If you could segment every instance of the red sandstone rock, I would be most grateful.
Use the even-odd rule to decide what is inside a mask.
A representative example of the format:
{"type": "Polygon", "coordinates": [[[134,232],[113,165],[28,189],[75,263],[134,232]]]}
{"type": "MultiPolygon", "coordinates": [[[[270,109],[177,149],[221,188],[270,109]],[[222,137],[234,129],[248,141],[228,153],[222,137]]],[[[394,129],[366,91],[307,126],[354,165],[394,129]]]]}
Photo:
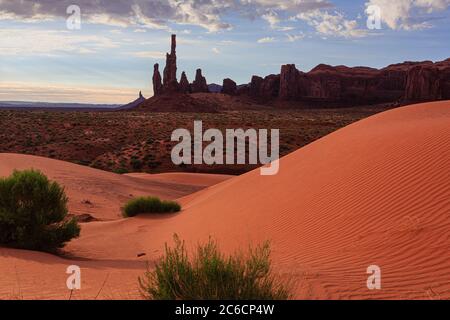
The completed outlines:
{"type": "Polygon", "coordinates": [[[301,95],[301,90],[299,85],[300,83],[300,76],[299,72],[296,68],[295,64],[289,64],[281,66],[280,80],[279,97],[284,100],[299,98],[301,95]]]}
{"type": "Polygon", "coordinates": [[[269,75],[263,79],[260,90],[260,93],[263,98],[272,98],[277,97],[279,96],[280,86],[280,75],[269,75]]]}
{"type": "Polygon", "coordinates": [[[202,70],[201,69],[197,69],[195,79],[191,86],[193,94],[194,93],[208,93],[209,91],[206,79],[202,74],[202,70]]]}
{"type": "Polygon", "coordinates": [[[237,93],[237,83],[232,80],[228,78],[223,80],[222,93],[230,95],[236,95],[237,93]]]}
{"type": "Polygon", "coordinates": [[[428,101],[446,99],[450,99],[450,58],[445,61],[434,64],[425,64],[412,67],[408,72],[405,93],[405,100],[410,101],[428,101]]]}
{"type": "MultiPolygon", "coordinates": [[[[380,70],[366,67],[355,67],[319,65],[307,73],[299,72],[294,65],[286,65],[282,67],[280,77],[279,99],[290,100],[295,99],[300,100],[344,103],[354,105],[377,103],[397,102],[403,99],[417,101],[445,99],[450,93],[447,94],[450,83],[450,58],[449,61],[440,62],[435,64],[430,61],[420,62],[407,62],[400,64],[392,65],[380,70]]],[[[267,90],[260,89],[260,94],[267,90]]]]}
{"type": "Polygon", "coordinates": [[[254,97],[259,97],[261,93],[261,90],[263,82],[263,78],[262,78],[258,76],[253,76],[251,80],[251,82],[249,86],[249,94],[254,97]]]}
{"type": "Polygon", "coordinates": [[[163,90],[161,75],[159,71],[159,65],[157,62],[154,66],[153,79],[153,91],[155,96],[162,94],[163,90]]]}
{"type": "MultiPolygon", "coordinates": [[[[276,99],[287,100],[296,100],[341,105],[360,105],[378,103],[396,103],[403,100],[412,101],[429,101],[443,99],[450,99],[450,59],[435,63],[431,61],[415,62],[407,62],[391,65],[380,70],[367,67],[357,67],[335,66],[320,64],[307,73],[300,72],[294,64],[282,65],[280,75],[270,75],[264,78],[256,76],[252,77],[250,84],[238,87],[232,79],[225,79],[223,85],[222,92],[231,95],[248,95],[254,98],[264,100],[276,99]]],[[[155,95],[178,93],[208,93],[209,91],[205,77],[203,77],[201,69],[197,70],[195,79],[190,86],[184,71],[178,84],[176,76],[177,71],[176,36],[172,35],[171,52],[167,54],[162,85],[157,63],[155,66],[153,78],[153,86],[155,95]]]]}
{"type": "Polygon", "coordinates": [[[165,93],[177,92],[179,91],[179,87],[176,76],[177,72],[177,67],[176,44],[176,35],[172,35],[171,42],[171,52],[166,54],[166,65],[164,69],[163,76],[163,89],[165,93]]]}
{"type": "Polygon", "coordinates": [[[191,86],[188,80],[185,72],[182,72],[182,73],[179,86],[179,91],[182,93],[190,93],[191,91],[191,86]]]}

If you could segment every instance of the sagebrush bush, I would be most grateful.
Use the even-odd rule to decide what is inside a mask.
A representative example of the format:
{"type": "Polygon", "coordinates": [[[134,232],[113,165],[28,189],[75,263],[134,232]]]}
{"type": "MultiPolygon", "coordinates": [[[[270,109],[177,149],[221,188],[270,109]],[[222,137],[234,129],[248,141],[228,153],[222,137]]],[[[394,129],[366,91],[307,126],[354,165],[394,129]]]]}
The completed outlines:
{"type": "Polygon", "coordinates": [[[25,249],[53,252],[72,239],[79,236],[80,229],[75,219],[67,220],[67,198],[63,188],[56,183],[49,181],[47,177],[39,171],[31,170],[15,171],[10,177],[0,179],[0,243],[7,246],[25,249]]]}
{"type": "Polygon", "coordinates": [[[140,288],[145,298],[160,300],[284,300],[291,297],[290,289],[288,284],[284,284],[272,274],[270,256],[270,247],[268,243],[258,247],[254,250],[250,249],[248,255],[238,254],[227,257],[220,252],[215,242],[210,239],[207,244],[198,246],[195,254],[190,260],[184,244],[175,236],[175,248],[169,248],[166,243],[165,254],[156,265],[154,271],[147,271],[143,277],[139,279],[140,288]]]}
{"type": "Polygon", "coordinates": [[[156,197],[141,197],[130,200],[124,207],[123,210],[123,215],[126,217],[132,217],[138,214],[151,213],[172,213],[177,212],[181,210],[181,206],[177,202],[173,201],[163,201],[156,197]]]}

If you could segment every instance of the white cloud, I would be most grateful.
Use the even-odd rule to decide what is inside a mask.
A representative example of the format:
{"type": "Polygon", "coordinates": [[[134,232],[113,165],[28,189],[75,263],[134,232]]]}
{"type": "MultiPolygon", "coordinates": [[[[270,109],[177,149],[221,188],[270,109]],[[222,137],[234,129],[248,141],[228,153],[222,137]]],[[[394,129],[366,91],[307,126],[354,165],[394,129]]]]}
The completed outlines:
{"type": "Polygon", "coordinates": [[[67,31],[43,30],[21,29],[0,29],[0,55],[53,55],[61,53],[74,53],[85,54],[94,53],[100,50],[105,49],[117,48],[118,44],[109,38],[104,36],[90,35],[81,35],[67,31]]]}
{"type": "Polygon", "coordinates": [[[134,51],[132,52],[128,52],[129,55],[139,58],[145,58],[158,59],[162,59],[164,58],[166,54],[164,52],[154,51],[134,51]]]}
{"type": "Polygon", "coordinates": [[[127,27],[128,23],[126,19],[119,17],[114,17],[108,14],[102,13],[95,13],[97,14],[92,14],[87,16],[82,22],[84,21],[88,23],[95,24],[99,24],[111,26],[116,27],[123,27],[121,28],[127,27]]]}
{"type": "Polygon", "coordinates": [[[277,30],[280,31],[284,32],[291,31],[295,29],[294,27],[286,26],[282,27],[277,27],[277,30]]]}
{"type": "Polygon", "coordinates": [[[257,42],[261,44],[274,42],[277,40],[273,37],[266,37],[259,39],[257,42]]]}
{"type": "Polygon", "coordinates": [[[388,0],[370,0],[366,3],[366,7],[371,6],[378,6],[381,11],[381,19],[390,29],[416,30],[431,27],[430,22],[422,16],[445,10],[450,6],[450,0],[398,0],[394,1],[388,0]],[[421,15],[422,19],[417,19],[421,15]]]}
{"type": "Polygon", "coordinates": [[[142,9],[141,8],[138,4],[134,4],[131,8],[133,13],[134,13],[134,16],[132,16],[131,21],[135,24],[140,25],[143,27],[151,29],[167,30],[169,29],[167,25],[156,19],[149,17],[143,13],[142,9]]]}
{"type": "Polygon", "coordinates": [[[215,54],[220,54],[221,52],[218,48],[214,47],[213,49],[212,47],[212,52],[215,54]]]}
{"type": "MultiPolygon", "coordinates": [[[[89,23],[104,24],[112,26],[159,29],[170,31],[169,25],[172,23],[199,26],[211,32],[231,29],[232,25],[225,21],[228,13],[232,13],[252,18],[263,17],[274,29],[281,19],[280,15],[290,15],[321,8],[331,7],[333,5],[327,0],[197,0],[144,0],[122,1],[100,0],[93,1],[89,0],[77,0],[77,4],[82,10],[82,19],[89,23]]],[[[66,8],[73,1],[67,0],[23,0],[19,1],[11,0],[0,0],[0,19],[10,19],[21,21],[41,20],[44,16],[51,19],[67,17],[66,8]]]]}
{"type": "Polygon", "coordinates": [[[299,40],[301,40],[305,38],[305,34],[301,33],[296,35],[286,34],[287,38],[287,41],[291,42],[295,42],[299,40]]]}
{"type": "MultiPolygon", "coordinates": [[[[293,17],[300,17],[315,27],[320,34],[328,36],[359,37],[368,34],[358,27],[356,20],[349,19],[342,13],[336,13],[336,6],[329,0],[151,0],[114,1],[108,0],[76,0],[77,4],[82,8],[82,22],[108,25],[120,27],[131,27],[136,30],[145,29],[156,29],[171,32],[171,24],[199,26],[210,32],[214,32],[232,29],[232,25],[226,21],[229,16],[236,15],[253,19],[262,19],[274,30],[285,32],[293,31],[293,27],[282,25],[293,17]]],[[[430,25],[429,21],[417,16],[417,12],[427,15],[448,8],[450,0],[365,0],[367,5],[379,5],[382,9],[382,19],[391,29],[416,29],[425,27],[430,25]]],[[[0,20],[5,19],[23,22],[40,22],[53,19],[66,19],[66,7],[73,2],[69,0],[0,0],[0,20]]]]}
{"type": "Polygon", "coordinates": [[[280,19],[278,15],[275,11],[270,11],[263,15],[262,14],[262,18],[267,21],[272,29],[276,29],[277,28],[279,23],[280,23],[280,19]]]}
{"type": "Polygon", "coordinates": [[[2,10],[1,6],[2,2],[0,0],[0,21],[3,20],[12,20],[19,21],[27,23],[39,23],[47,21],[52,21],[56,18],[54,16],[43,13],[34,14],[29,16],[23,16],[10,11],[4,10],[2,10]]]}
{"type": "Polygon", "coordinates": [[[358,24],[356,20],[347,20],[344,15],[338,12],[330,13],[326,11],[316,10],[310,12],[297,14],[296,18],[307,22],[310,26],[314,27],[317,32],[322,36],[329,36],[350,38],[354,38],[363,37],[368,35],[368,30],[358,28],[358,24]]]}

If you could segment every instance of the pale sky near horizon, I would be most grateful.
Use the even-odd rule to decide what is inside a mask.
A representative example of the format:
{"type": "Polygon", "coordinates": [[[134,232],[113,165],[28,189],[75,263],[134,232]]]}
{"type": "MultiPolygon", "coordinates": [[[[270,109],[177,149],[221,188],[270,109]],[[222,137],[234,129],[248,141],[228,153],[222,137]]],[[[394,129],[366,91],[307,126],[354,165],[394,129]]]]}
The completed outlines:
{"type": "Polygon", "coordinates": [[[332,0],[140,0],[119,1],[99,0],[94,2],[86,0],[0,0],[0,101],[32,101],[124,104],[136,99],[140,89],[146,97],[152,95],[151,80],[154,63],[159,62],[163,69],[165,52],[170,50],[170,33],[177,33],[178,76],[185,70],[191,82],[197,68],[201,68],[209,83],[221,84],[223,79],[229,77],[239,83],[248,83],[253,75],[263,76],[279,72],[281,64],[295,63],[300,70],[307,71],[320,63],[335,65],[382,67],[403,61],[442,60],[450,57],[450,0],[358,0],[354,1],[332,0]],[[67,18],[75,16],[66,13],[71,4],[78,5],[81,11],[81,30],[67,28],[67,18]],[[380,9],[381,29],[367,28],[368,6],[375,6],[380,9]]]}

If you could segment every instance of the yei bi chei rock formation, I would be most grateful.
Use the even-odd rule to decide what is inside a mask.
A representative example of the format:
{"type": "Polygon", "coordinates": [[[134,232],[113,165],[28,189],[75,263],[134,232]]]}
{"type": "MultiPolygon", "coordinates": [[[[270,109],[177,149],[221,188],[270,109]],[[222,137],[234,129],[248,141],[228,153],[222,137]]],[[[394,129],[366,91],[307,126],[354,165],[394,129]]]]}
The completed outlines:
{"type": "MultiPolygon", "coordinates": [[[[295,64],[289,64],[281,66],[280,74],[273,74],[265,77],[253,76],[249,84],[239,85],[230,78],[223,79],[223,86],[214,85],[220,88],[221,93],[233,96],[245,96],[262,101],[278,100],[287,101],[302,101],[308,103],[315,103],[345,105],[362,105],[366,104],[429,101],[450,99],[450,59],[439,62],[426,61],[420,62],[407,62],[396,64],[380,69],[365,67],[332,66],[324,64],[320,64],[308,72],[303,72],[297,69],[295,64]]],[[[177,81],[176,35],[172,35],[171,52],[166,54],[166,62],[162,79],[158,64],[154,64],[153,85],[154,96],[178,93],[188,94],[193,93],[211,93],[209,87],[201,69],[197,69],[194,81],[190,83],[185,72],[182,72],[180,82],[177,81]]]]}
{"type": "Polygon", "coordinates": [[[181,93],[187,94],[190,93],[201,93],[199,92],[209,93],[209,91],[206,79],[202,74],[202,70],[197,68],[195,79],[193,83],[189,83],[186,73],[183,70],[180,81],[179,83],[177,79],[177,66],[176,43],[176,35],[172,35],[171,40],[171,52],[166,54],[166,64],[163,73],[163,79],[161,76],[159,69],[159,64],[154,64],[153,83],[154,96],[158,96],[166,94],[181,93]]]}

